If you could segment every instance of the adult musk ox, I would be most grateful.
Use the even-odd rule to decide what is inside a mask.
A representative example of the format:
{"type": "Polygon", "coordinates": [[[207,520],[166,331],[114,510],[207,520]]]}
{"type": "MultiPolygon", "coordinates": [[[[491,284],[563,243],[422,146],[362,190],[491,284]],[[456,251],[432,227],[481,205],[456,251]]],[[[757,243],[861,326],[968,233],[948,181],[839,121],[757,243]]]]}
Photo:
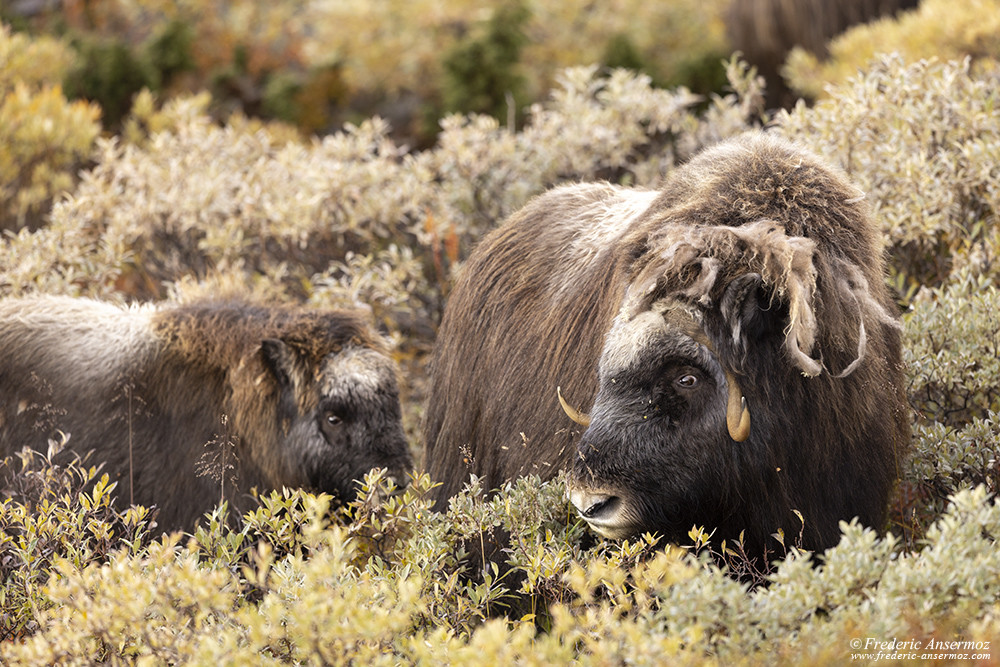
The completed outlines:
{"type": "Polygon", "coordinates": [[[0,454],[7,456],[25,446],[42,450],[58,430],[70,435],[68,447],[80,454],[93,449],[92,463],[103,462],[112,480],[118,482],[118,500],[159,506],[158,525],[165,529],[192,529],[198,518],[219,503],[221,492],[239,510],[252,486],[262,491],[288,486],[334,493],[342,499],[354,498],[354,483],[373,467],[384,467],[399,479],[412,464],[402,428],[395,367],[379,338],[358,313],[261,306],[245,302],[215,302],[124,308],[92,300],[44,296],[0,301],[0,454]],[[202,474],[215,465],[217,474],[202,474]]]}
{"type": "Polygon", "coordinates": [[[791,541],[803,528],[803,546],[821,550],[839,540],[838,520],[856,517],[875,528],[883,525],[899,459],[910,442],[901,363],[899,322],[884,283],[884,263],[878,235],[858,191],[839,173],[799,147],[758,131],[714,146],[672,172],[658,191],[631,189],[605,183],[566,185],[537,197],[482,242],[467,262],[448,303],[434,354],[432,386],[425,423],[425,467],[441,483],[439,501],[457,493],[474,472],[489,489],[521,474],[536,473],[547,479],[563,468],[570,471],[569,497],[582,517],[601,535],[616,538],[651,530],[681,541],[694,524],[715,531],[714,543],[744,535],[747,554],[773,553],[780,546],[768,537],[781,528],[791,541]],[[564,416],[557,389],[569,404],[584,407],[589,417],[569,409],[581,426],[564,416]]]}

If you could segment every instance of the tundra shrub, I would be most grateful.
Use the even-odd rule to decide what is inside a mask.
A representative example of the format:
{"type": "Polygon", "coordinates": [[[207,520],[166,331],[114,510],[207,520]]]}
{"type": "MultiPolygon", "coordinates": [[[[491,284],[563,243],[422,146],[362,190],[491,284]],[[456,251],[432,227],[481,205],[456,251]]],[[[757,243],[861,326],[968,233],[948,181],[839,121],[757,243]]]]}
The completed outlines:
{"type": "Polygon", "coordinates": [[[904,360],[908,370],[910,402],[921,419],[949,426],[961,426],[977,418],[983,418],[991,411],[1000,412],[1000,292],[991,280],[967,274],[942,288],[922,291],[914,301],[913,312],[904,316],[904,360]]]}
{"type": "Polygon", "coordinates": [[[801,105],[790,113],[782,112],[776,120],[782,132],[801,141],[845,169],[865,193],[886,237],[895,287],[907,298],[921,285],[936,287],[946,282],[953,273],[996,274],[1000,252],[1000,114],[996,113],[1000,95],[995,78],[973,74],[968,61],[906,63],[898,56],[886,56],[843,85],[830,89],[828,97],[811,109],[801,105]]]}
{"type": "Polygon", "coordinates": [[[960,428],[950,427],[940,423],[922,424],[914,428],[914,450],[904,470],[900,485],[898,501],[892,512],[894,526],[903,536],[908,546],[912,546],[932,522],[933,518],[941,515],[947,505],[949,497],[960,490],[981,485],[994,497],[1000,487],[1000,413],[990,412],[983,418],[979,418],[960,428]]]}
{"type": "MultiPolygon", "coordinates": [[[[303,496],[306,521],[293,530],[302,545],[289,553],[272,549],[266,539],[250,549],[242,567],[221,567],[194,542],[169,535],[132,555],[114,553],[105,563],[56,562],[46,593],[51,603],[39,613],[37,631],[17,643],[0,643],[0,658],[10,665],[41,665],[253,662],[263,665],[358,662],[381,664],[516,662],[602,664],[622,662],[696,664],[802,664],[836,664],[851,660],[858,639],[904,637],[925,643],[931,640],[996,642],[1000,631],[991,612],[998,594],[1000,508],[983,487],[954,494],[946,511],[927,530],[922,550],[901,552],[897,538],[844,522],[842,542],[818,560],[809,553],[793,553],[776,565],[768,586],[751,591],[703,556],[623,542],[582,549],[575,532],[554,531],[535,545],[539,558],[520,566],[525,579],[543,580],[561,595],[546,608],[517,618],[493,617],[492,604],[513,600],[500,582],[473,584],[461,576],[449,544],[491,522],[490,515],[532,516],[531,503],[557,515],[565,509],[563,482],[527,483],[542,495],[507,490],[488,501],[474,490],[453,504],[446,519],[419,499],[430,483],[417,479],[416,488],[379,509],[368,501],[386,489],[384,480],[371,479],[341,525],[330,520],[320,504],[303,496]]],[[[282,531],[280,515],[268,520],[271,529],[282,531]]]]}
{"type": "MultiPolygon", "coordinates": [[[[167,281],[231,272],[268,277],[297,289],[338,279],[351,251],[354,257],[390,253],[392,243],[413,247],[423,267],[400,281],[428,305],[417,316],[434,319],[454,266],[481,235],[533,195],[562,180],[606,178],[645,185],[654,185],[665,171],[706,142],[744,128],[755,110],[744,101],[755,94],[753,85],[738,85],[740,93],[718,99],[708,119],[711,129],[691,109],[697,98],[683,89],[675,92],[650,89],[649,78],[617,71],[604,78],[593,68],[567,70],[549,104],[533,106],[525,131],[513,134],[486,116],[452,117],[445,121],[439,145],[434,150],[412,155],[389,139],[387,123],[374,118],[344,132],[305,144],[237,120],[221,128],[196,111],[198,102],[172,112],[164,130],[137,144],[104,139],[97,143],[96,164],[71,197],[54,208],[50,225],[39,235],[21,235],[7,242],[0,264],[0,289],[9,294],[45,289],[104,295],[117,289],[133,296],[160,297],[167,281]],[[61,242],[62,253],[48,250],[61,242]]],[[[136,118],[156,119],[147,109],[136,118]]]]}
{"type": "Polygon", "coordinates": [[[121,514],[111,506],[115,484],[109,484],[107,475],[99,475],[98,467],[88,466],[75,455],[68,460],[59,456],[69,437],[64,435],[61,440],[50,441],[49,451],[44,455],[28,449],[0,463],[0,479],[3,483],[4,500],[0,505],[0,581],[4,582],[0,595],[0,642],[29,634],[37,628],[37,614],[50,606],[45,587],[55,561],[62,560],[77,568],[106,559],[113,550],[136,555],[145,545],[150,515],[144,507],[134,507],[121,514]]]}
{"type": "Polygon", "coordinates": [[[833,39],[828,46],[830,56],[821,59],[799,47],[791,52],[783,72],[791,87],[802,95],[813,98],[823,98],[827,93],[826,86],[843,84],[860,70],[867,70],[873,57],[885,53],[897,53],[909,63],[923,59],[960,60],[968,56],[973,59],[975,68],[984,71],[995,71],[1000,54],[1000,3],[995,0],[969,0],[959,3],[942,0],[922,0],[914,10],[901,12],[894,18],[886,18],[853,27],[833,39]]]}
{"type": "Polygon", "coordinates": [[[37,227],[55,198],[72,187],[76,180],[75,172],[82,167],[100,130],[98,122],[100,111],[97,106],[83,102],[67,102],[59,83],[71,60],[71,52],[62,42],[46,37],[31,39],[20,33],[12,33],[6,25],[0,24],[0,230],[15,229],[25,226],[37,227]]]}

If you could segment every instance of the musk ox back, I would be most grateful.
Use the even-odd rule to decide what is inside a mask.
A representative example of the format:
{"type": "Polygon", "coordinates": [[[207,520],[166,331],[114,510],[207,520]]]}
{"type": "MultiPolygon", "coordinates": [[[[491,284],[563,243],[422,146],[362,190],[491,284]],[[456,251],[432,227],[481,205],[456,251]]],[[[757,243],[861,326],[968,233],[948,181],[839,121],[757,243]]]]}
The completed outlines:
{"type": "Polygon", "coordinates": [[[400,478],[410,467],[410,456],[402,429],[395,368],[380,340],[360,315],[346,311],[319,311],[228,302],[124,308],[92,300],[45,296],[0,301],[0,452],[4,457],[26,446],[43,450],[59,430],[70,435],[68,445],[78,455],[93,450],[89,463],[103,463],[112,480],[118,482],[118,501],[158,506],[158,525],[165,529],[192,529],[198,518],[217,504],[223,494],[237,510],[245,508],[247,491],[299,486],[352,499],[354,481],[376,466],[400,478]]]}
{"type": "Polygon", "coordinates": [[[469,259],[450,298],[437,341],[425,428],[425,467],[441,483],[439,500],[452,496],[475,472],[489,488],[530,472],[547,479],[563,468],[570,471],[570,500],[599,534],[616,538],[651,530],[682,541],[693,524],[715,531],[715,542],[744,535],[746,550],[755,557],[780,546],[769,537],[779,529],[794,537],[802,527],[804,547],[820,550],[838,541],[838,520],[857,517],[870,526],[882,527],[899,460],[909,443],[909,420],[904,399],[899,328],[894,304],[885,287],[882,249],[861,195],[842,174],[792,144],[756,131],[714,146],[673,172],[657,192],[599,183],[562,186],[536,198],[485,239],[469,259]],[[556,388],[569,403],[585,409],[573,422],[562,413],[556,388]]]}

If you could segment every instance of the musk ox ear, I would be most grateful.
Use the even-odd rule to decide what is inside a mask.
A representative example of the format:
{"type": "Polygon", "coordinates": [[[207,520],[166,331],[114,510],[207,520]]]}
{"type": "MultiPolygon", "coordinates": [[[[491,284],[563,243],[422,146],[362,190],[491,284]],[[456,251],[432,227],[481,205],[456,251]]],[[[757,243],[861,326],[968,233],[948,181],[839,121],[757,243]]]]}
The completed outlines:
{"type": "Polygon", "coordinates": [[[260,350],[265,367],[269,369],[282,389],[291,388],[293,383],[294,361],[294,353],[284,341],[274,338],[262,340],[260,350]]]}
{"type": "Polygon", "coordinates": [[[262,340],[260,348],[260,354],[264,365],[274,377],[277,390],[278,406],[278,415],[284,420],[292,418],[298,414],[296,384],[296,353],[293,348],[280,339],[270,338],[262,340]]]}
{"type": "Polygon", "coordinates": [[[721,300],[720,309],[723,319],[728,327],[734,344],[758,339],[776,327],[781,327],[780,319],[782,307],[772,299],[763,282],[761,275],[757,273],[746,273],[732,280],[727,286],[721,300]]]}

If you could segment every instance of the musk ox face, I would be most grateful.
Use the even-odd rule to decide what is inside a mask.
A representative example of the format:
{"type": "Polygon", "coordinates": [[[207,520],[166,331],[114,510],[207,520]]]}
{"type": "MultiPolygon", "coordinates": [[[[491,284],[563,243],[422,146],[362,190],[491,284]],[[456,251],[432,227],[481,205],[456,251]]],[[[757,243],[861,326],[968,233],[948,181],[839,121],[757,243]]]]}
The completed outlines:
{"type": "Polygon", "coordinates": [[[406,473],[413,467],[402,426],[395,367],[386,355],[369,347],[349,345],[338,352],[326,355],[312,370],[294,346],[278,339],[269,339],[262,342],[261,351],[265,362],[278,379],[280,444],[289,464],[299,471],[301,486],[334,494],[342,500],[353,499],[358,481],[373,468],[385,468],[398,486],[404,485],[406,473]]]}
{"type": "Polygon", "coordinates": [[[688,336],[668,327],[664,311],[657,307],[628,321],[617,321],[610,334],[600,362],[598,393],[574,463],[571,501],[597,533],[613,538],[628,536],[657,521],[650,510],[665,509],[664,518],[680,513],[670,507],[684,501],[684,493],[700,475],[699,470],[711,464],[711,446],[724,435],[726,383],[720,366],[710,353],[688,336]],[[633,491],[637,488],[646,490],[641,497],[633,491]]]}
{"type": "Polygon", "coordinates": [[[708,349],[668,322],[675,311],[666,302],[627,321],[618,320],[609,334],[599,367],[599,388],[587,428],[581,440],[573,470],[570,499],[594,530],[605,537],[620,538],[650,529],[672,534],[690,527],[691,505],[701,504],[691,491],[705,486],[721,451],[735,444],[727,431],[726,418],[728,386],[723,368],[708,349]]]}
{"type": "Polygon", "coordinates": [[[730,282],[721,300],[721,309],[704,309],[683,299],[663,298],[638,311],[625,306],[607,335],[598,368],[599,387],[590,416],[582,419],[587,426],[578,447],[569,489],[570,500],[589,525],[603,537],[622,538],[649,530],[676,538],[684,535],[692,526],[726,513],[726,492],[733,479],[723,473],[738,467],[737,448],[746,447],[752,430],[751,411],[733,368],[716,353],[731,343],[744,347],[749,340],[756,344],[780,334],[780,320],[786,315],[784,308],[771,303],[763,291],[759,274],[749,273],[730,282]],[[728,342],[709,334],[721,326],[729,333],[728,342]]]}

